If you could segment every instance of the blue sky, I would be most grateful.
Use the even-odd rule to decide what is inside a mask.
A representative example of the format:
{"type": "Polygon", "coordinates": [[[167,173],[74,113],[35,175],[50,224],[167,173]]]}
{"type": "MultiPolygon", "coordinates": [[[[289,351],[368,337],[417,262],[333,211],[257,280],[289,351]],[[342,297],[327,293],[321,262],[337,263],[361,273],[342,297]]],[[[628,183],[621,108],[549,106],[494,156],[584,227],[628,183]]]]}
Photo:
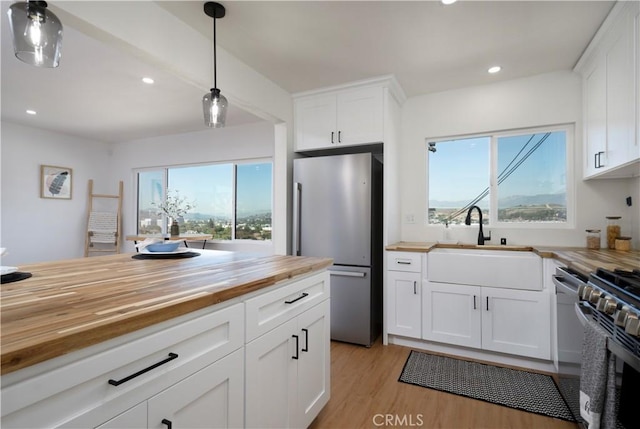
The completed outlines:
{"type": "MultiPolygon", "coordinates": [[[[439,142],[436,145],[437,153],[429,152],[429,199],[439,201],[471,201],[489,186],[489,160],[490,136],[439,142]]],[[[561,193],[566,191],[566,141],[565,131],[553,132],[508,178],[499,185],[499,199],[515,195],[532,195],[561,193]]],[[[539,132],[518,156],[518,153],[530,138],[531,134],[503,137],[497,139],[498,153],[498,173],[502,172],[517,155],[516,161],[508,169],[514,168],[516,163],[545,135],[539,132]]]]}

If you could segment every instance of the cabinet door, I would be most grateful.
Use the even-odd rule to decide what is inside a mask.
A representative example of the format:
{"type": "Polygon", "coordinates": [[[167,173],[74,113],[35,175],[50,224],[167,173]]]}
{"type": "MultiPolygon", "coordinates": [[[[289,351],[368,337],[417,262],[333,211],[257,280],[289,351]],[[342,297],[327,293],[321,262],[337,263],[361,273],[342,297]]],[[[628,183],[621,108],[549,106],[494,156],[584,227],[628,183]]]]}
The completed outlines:
{"type": "Polygon", "coordinates": [[[148,400],[148,428],[167,429],[169,422],[175,428],[235,428],[243,426],[244,418],[243,410],[244,396],[244,377],[243,350],[240,349],[199,371],[148,400]]]}
{"type": "Polygon", "coordinates": [[[145,401],[117,416],[105,423],[95,428],[96,429],[142,429],[147,427],[147,402],[145,401]]]}
{"type": "Polygon", "coordinates": [[[423,288],[423,339],[476,348],[481,348],[481,287],[454,284],[427,282],[423,288]]]}
{"type": "Polygon", "coordinates": [[[296,151],[300,151],[331,147],[332,145],[337,144],[338,140],[336,125],[336,96],[332,94],[330,95],[322,95],[296,100],[295,109],[296,151]]]}
{"type": "Polygon", "coordinates": [[[297,372],[298,378],[298,394],[297,417],[293,427],[308,427],[328,401],[330,396],[330,300],[327,300],[298,316],[298,368],[297,372]]]}
{"type": "Polygon", "coordinates": [[[297,360],[293,357],[298,357],[299,353],[295,348],[295,342],[292,335],[297,335],[297,320],[293,319],[286,322],[254,340],[246,345],[246,427],[261,428],[285,428],[293,426],[289,415],[296,409],[297,399],[297,360]]]}
{"type": "Polygon", "coordinates": [[[607,99],[606,94],[606,66],[604,59],[597,62],[592,70],[586,75],[584,83],[585,87],[586,142],[585,167],[585,177],[599,172],[607,165],[606,156],[606,103],[607,99]]]}
{"type": "Polygon", "coordinates": [[[421,338],[421,313],[422,309],[421,294],[421,274],[413,272],[387,271],[387,295],[386,299],[387,315],[387,333],[394,334],[415,338],[421,338]]]}
{"type": "Polygon", "coordinates": [[[550,298],[547,291],[538,292],[517,290],[490,288],[483,288],[482,307],[482,349],[548,360],[550,359],[550,298]]]}
{"type": "Polygon", "coordinates": [[[383,142],[384,119],[383,98],[383,89],[379,87],[375,88],[365,88],[347,91],[339,93],[337,97],[337,120],[338,144],[349,145],[383,142]]]}
{"type": "Polygon", "coordinates": [[[631,160],[632,148],[635,142],[634,93],[634,67],[633,16],[625,16],[622,23],[614,28],[615,35],[613,44],[606,54],[607,120],[607,167],[612,168],[626,163],[631,160]]]}

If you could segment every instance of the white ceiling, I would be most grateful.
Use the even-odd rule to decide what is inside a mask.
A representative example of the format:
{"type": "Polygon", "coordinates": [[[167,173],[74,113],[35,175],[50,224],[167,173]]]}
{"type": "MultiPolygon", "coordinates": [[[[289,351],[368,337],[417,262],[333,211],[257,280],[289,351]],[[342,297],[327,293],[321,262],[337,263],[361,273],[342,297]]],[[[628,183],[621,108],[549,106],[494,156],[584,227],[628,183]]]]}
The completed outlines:
{"type": "MultiPolygon", "coordinates": [[[[223,1],[227,11],[226,17],[217,21],[217,41],[220,46],[289,92],[293,93],[393,73],[409,96],[511,79],[572,68],[615,2],[583,1],[460,1],[451,6],[444,6],[438,1],[281,1],[223,1]],[[486,74],[487,67],[500,64],[504,70],[496,75],[486,74]]],[[[206,89],[197,88],[178,77],[90,38],[67,25],[64,30],[63,58],[58,69],[40,69],[21,63],[13,55],[5,11],[12,2],[2,0],[2,54],[1,61],[2,119],[101,141],[114,142],[204,129],[200,100],[206,89]],[[152,75],[159,84],[144,86],[139,80],[142,75],[152,75]],[[24,115],[27,107],[39,111],[37,116],[24,115]]],[[[202,11],[203,1],[161,1],[163,7],[210,38],[212,21],[202,11]]],[[[258,121],[257,117],[238,109],[230,109],[227,127],[258,121]]]]}

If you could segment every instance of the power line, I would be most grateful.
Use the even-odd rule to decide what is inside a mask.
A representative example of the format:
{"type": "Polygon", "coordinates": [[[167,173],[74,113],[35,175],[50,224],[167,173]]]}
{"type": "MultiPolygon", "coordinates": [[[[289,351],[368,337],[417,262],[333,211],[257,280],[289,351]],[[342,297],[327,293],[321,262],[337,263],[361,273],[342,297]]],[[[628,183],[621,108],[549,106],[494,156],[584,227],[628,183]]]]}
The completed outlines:
{"type": "MultiPolygon", "coordinates": [[[[515,171],[525,162],[544,142],[552,134],[548,132],[543,135],[539,141],[535,143],[523,157],[517,161],[515,165],[511,168],[511,166],[525,149],[534,138],[537,134],[533,134],[498,176],[498,184],[502,183],[515,171]]],[[[451,220],[459,216],[465,212],[471,207],[479,202],[489,194],[489,187],[487,187],[479,194],[463,207],[456,211],[447,218],[447,223],[451,220]]]]}

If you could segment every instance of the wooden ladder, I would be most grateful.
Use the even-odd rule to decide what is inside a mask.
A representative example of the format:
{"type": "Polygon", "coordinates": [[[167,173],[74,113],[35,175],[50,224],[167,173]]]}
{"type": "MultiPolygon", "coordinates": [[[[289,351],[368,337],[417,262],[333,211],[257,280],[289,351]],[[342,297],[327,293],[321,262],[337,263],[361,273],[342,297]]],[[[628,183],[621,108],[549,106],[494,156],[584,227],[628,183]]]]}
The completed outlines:
{"type": "Polygon", "coordinates": [[[93,194],[93,179],[88,180],[88,198],[87,229],[85,239],[85,249],[84,256],[87,257],[92,253],[101,253],[106,252],[120,254],[121,236],[123,188],[123,181],[119,181],[119,190],[118,195],[98,194],[93,194]],[[104,211],[100,212],[94,212],[94,199],[117,199],[117,210],[108,212],[104,211]],[[99,243],[99,246],[94,245],[99,243]]]}

